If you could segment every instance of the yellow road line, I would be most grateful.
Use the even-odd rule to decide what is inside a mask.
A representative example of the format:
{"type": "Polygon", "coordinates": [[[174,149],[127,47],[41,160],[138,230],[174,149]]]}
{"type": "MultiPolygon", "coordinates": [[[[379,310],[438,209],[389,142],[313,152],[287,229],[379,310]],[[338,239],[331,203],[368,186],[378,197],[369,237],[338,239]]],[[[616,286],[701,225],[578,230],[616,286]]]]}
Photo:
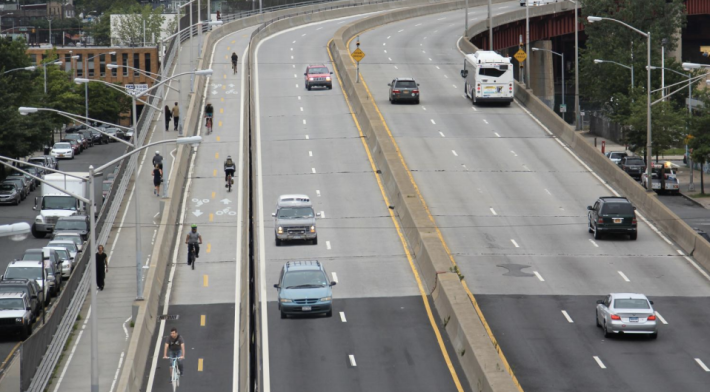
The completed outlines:
{"type": "Polygon", "coordinates": [[[234,44],[235,42],[235,40],[232,40],[231,43],[234,44]]]}
{"type": "MultiPolygon", "coordinates": [[[[427,295],[422,284],[421,279],[414,264],[413,259],[399,224],[392,209],[387,208],[391,219],[394,224],[404,250],[405,254],[418,286],[421,297],[432,328],[434,332],[443,356],[458,392],[462,392],[463,388],[451,360],[431,309],[427,295]]],[[[337,78],[353,119],[357,128],[373,172],[376,173],[376,167],[371,154],[364,137],[362,130],[351,106],[347,95],[340,79],[338,70],[333,66],[337,78]]],[[[386,206],[390,205],[389,201],[380,177],[375,173],[376,179],[386,206]]],[[[329,48],[330,42],[326,45],[331,62],[333,64],[333,58],[329,48]]]]}
{"type": "MultiPolygon", "coordinates": [[[[226,88],[225,84],[224,86],[223,84],[222,89],[225,90],[226,88]]],[[[225,77],[226,79],[226,74],[225,77]]]]}
{"type": "Polygon", "coordinates": [[[18,342],[13,348],[5,359],[0,366],[0,368],[3,368],[7,363],[15,352],[20,346],[22,343],[23,342],[18,342]]]}
{"type": "Polygon", "coordinates": [[[206,252],[209,253],[211,252],[211,243],[209,243],[207,244],[207,248],[206,252]]]}
{"type": "Polygon", "coordinates": [[[209,221],[212,222],[214,218],[214,214],[212,213],[210,213],[209,216],[209,221]]]}
{"type": "Polygon", "coordinates": [[[220,108],[220,114],[223,114],[224,113],[224,109],[222,108],[220,108]]]}
{"type": "Polygon", "coordinates": [[[198,372],[202,372],[203,370],[203,358],[199,358],[198,361],[198,372]]]}
{"type": "Polygon", "coordinates": [[[211,197],[213,200],[215,198],[216,192],[212,192],[211,197]]]}
{"type": "Polygon", "coordinates": [[[222,102],[224,102],[224,97],[221,97],[220,100],[222,102]]]}
{"type": "MultiPolygon", "coordinates": [[[[396,152],[409,177],[410,181],[423,205],[429,219],[431,221],[439,239],[453,266],[457,268],[457,264],[434,219],[416,183],[391,132],[363,77],[361,74],[359,78],[362,83],[379,116],[386,131],[392,142],[396,152]]],[[[523,389],[508,362],[503,352],[483,314],[474,296],[470,290],[464,278],[461,282],[482,323],[506,369],[512,378],[519,391],[523,392],[523,389]]],[[[353,36],[347,43],[348,51],[351,42],[356,36],[353,36]]],[[[351,61],[355,64],[355,60],[350,57],[351,61]]]]}
{"type": "Polygon", "coordinates": [[[218,159],[219,159],[219,152],[216,152],[215,154],[215,158],[218,159]]]}
{"type": "Polygon", "coordinates": [[[218,127],[221,127],[222,125],[222,121],[219,121],[218,123],[218,127]]]}
{"type": "Polygon", "coordinates": [[[232,48],[228,46],[227,49],[228,51],[232,49],[229,48],[232,48]]]}
{"type": "Polygon", "coordinates": [[[215,176],[217,176],[217,171],[215,168],[213,171],[213,176],[217,177],[215,176]]]}
{"type": "MultiPolygon", "coordinates": [[[[219,143],[220,139],[220,136],[216,136],[216,139],[219,143]]],[[[221,127],[221,124],[220,125],[221,127]]]]}
{"type": "Polygon", "coordinates": [[[208,287],[208,275],[203,275],[203,285],[204,287],[208,287]]]}
{"type": "Polygon", "coordinates": [[[206,324],[206,315],[201,315],[200,325],[204,327],[206,324]]]}
{"type": "Polygon", "coordinates": [[[226,74],[223,74],[223,79],[226,79],[226,74]]]}

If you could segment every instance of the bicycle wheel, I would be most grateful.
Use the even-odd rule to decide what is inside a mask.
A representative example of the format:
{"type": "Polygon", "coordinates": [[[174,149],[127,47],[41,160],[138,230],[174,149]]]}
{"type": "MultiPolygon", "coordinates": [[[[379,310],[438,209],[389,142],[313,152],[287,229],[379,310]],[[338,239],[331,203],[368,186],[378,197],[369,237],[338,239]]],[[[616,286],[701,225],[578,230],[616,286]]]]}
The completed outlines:
{"type": "Polygon", "coordinates": [[[196,261],[196,258],[194,253],[192,253],[191,256],[192,261],[191,266],[192,264],[192,270],[194,270],[196,261]]]}
{"type": "Polygon", "coordinates": [[[232,179],[231,175],[229,176],[228,177],[228,192],[231,192],[232,186],[232,179]]]}

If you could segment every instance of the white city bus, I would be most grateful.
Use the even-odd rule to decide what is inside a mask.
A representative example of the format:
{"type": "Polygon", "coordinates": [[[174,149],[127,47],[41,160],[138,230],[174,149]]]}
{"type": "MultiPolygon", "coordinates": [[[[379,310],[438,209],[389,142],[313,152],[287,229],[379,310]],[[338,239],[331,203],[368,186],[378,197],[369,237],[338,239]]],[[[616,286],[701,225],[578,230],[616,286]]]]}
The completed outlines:
{"type": "Polygon", "coordinates": [[[467,97],[474,103],[487,102],[492,102],[503,103],[508,105],[514,100],[514,82],[513,67],[509,57],[504,57],[493,51],[479,51],[473,54],[469,54],[465,56],[464,68],[461,72],[461,76],[466,79],[464,89],[467,97]]]}

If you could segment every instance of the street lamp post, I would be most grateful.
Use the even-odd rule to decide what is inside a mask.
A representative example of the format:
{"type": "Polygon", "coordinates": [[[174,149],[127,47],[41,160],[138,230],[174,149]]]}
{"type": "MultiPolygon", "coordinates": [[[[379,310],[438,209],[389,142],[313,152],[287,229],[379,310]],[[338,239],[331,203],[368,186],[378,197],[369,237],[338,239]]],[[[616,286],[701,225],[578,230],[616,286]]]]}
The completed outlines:
{"type": "Polygon", "coordinates": [[[36,68],[36,66],[27,66],[29,67],[24,67],[12,69],[4,72],[2,73],[5,74],[16,71],[21,70],[34,71],[36,68]]]}
{"type": "MultiPolygon", "coordinates": [[[[646,88],[647,92],[647,141],[646,156],[647,154],[646,170],[647,178],[652,178],[652,164],[651,160],[652,154],[652,133],[651,110],[651,33],[642,31],[633,27],[626,23],[616,19],[604,17],[588,16],[587,18],[589,23],[592,23],[605,20],[616,22],[647,38],[647,84],[646,88]]],[[[652,181],[647,181],[648,191],[653,192],[652,181]]]]}
{"type": "Polygon", "coordinates": [[[115,124],[104,122],[100,120],[93,119],[54,109],[48,108],[24,107],[20,107],[19,110],[21,115],[26,115],[31,113],[35,113],[39,111],[45,111],[52,112],[67,118],[73,121],[78,122],[108,137],[131,147],[134,147],[134,145],[124,140],[93,126],[88,123],[90,121],[97,123],[102,122],[116,128],[130,129],[130,128],[115,124]],[[81,121],[80,119],[86,120],[86,122],[81,121]]]}
{"type": "MultiPolygon", "coordinates": [[[[539,48],[534,48],[531,50],[536,51],[541,51],[548,52],[561,57],[561,75],[562,81],[561,79],[562,85],[562,105],[565,106],[565,110],[566,110],[565,99],[565,90],[564,67],[564,53],[561,53],[555,52],[551,50],[539,48]]],[[[565,118],[565,112],[562,112],[562,117],[564,121],[565,118]]]]}
{"type": "Polygon", "coordinates": [[[607,60],[595,59],[594,62],[595,64],[608,63],[614,64],[628,69],[631,71],[631,87],[633,90],[634,86],[634,72],[633,63],[629,66],[616,62],[607,60]]]}
{"type": "MultiPolygon", "coordinates": [[[[526,17],[526,52],[529,56],[530,50],[529,43],[530,39],[529,26],[529,5],[527,0],[525,1],[526,17]]],[[[530,71],[530,64],[529,60],[526,60],[526,84],[528,88],[532,88],[531,86],[530,71]]]]}
{"type": "Polygon", "coordinates": [[[52,60],[52,61],[47,62],[40,65],[44,68],[44,93],[47,94],[47,78],[46,69],[48,65],[61,65],[64,63],[61,61],[56,61],[52,60]]]}

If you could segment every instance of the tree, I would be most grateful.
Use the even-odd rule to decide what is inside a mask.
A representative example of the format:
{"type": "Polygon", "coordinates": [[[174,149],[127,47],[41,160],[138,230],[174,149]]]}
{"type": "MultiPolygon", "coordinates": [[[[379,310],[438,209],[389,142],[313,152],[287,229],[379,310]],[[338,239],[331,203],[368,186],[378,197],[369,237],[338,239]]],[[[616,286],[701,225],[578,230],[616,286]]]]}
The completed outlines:
{"type": "Polygon", "coordinates": [[[159,37],[161,33],[163,23],[165,18],[162,14],[162,10],[159,8],[153,9],[149,4],[142,7],[136,6],[130,7],[129,12],[122,16],[119,23],[116,27],[116,31],[115,35],[120,44],[135,45],[139,45],[145,42],[152,42],[152,36],[159,37]]]}
{"type": "MultiPolygon", "coordinates": [[[[652,148],[656,155],[656,163],[658,161],[660,150],[664,150],[680,145],[686,133],[687,113],[684,109],[680,110],[674,107],[674,103],[667,101],[662,101],[652,106],[652,148]]],[[[647,134],[647,101],[636,96],[635,100],[631,105],[630,115],[624,125],[628,126],[629,130],[626,134],[627,142],[634,147],[633,150],[644,148],[644,156],[646,156],[647,134]]]]}
{"type": "Polygon", "coordinates": [[[692,149],[691,158],[694,163],[699,163],[701,166],[700,180],[701,178],[701,194],[705,194],[704,189],[704,184],[703,167],[710,159],[710,95],[707,91],[703,91],[698,99],[702,101],[703,105],[691,119],[690,133],[691,137],[688,137],[688,147],[692,149]]]}
{"type": "MultiPolygon", "coordinates": [[[[89,93],[90,117],[94,119],[112,123],[118,123],[120,118],[120,114],[130,111],[132,104],[131,100],[128,96],[100,83],[89,83],[88,89],[89,93]]],[[[82,103],[83,101],[84,89],[81,89],[82,103]]]]}

